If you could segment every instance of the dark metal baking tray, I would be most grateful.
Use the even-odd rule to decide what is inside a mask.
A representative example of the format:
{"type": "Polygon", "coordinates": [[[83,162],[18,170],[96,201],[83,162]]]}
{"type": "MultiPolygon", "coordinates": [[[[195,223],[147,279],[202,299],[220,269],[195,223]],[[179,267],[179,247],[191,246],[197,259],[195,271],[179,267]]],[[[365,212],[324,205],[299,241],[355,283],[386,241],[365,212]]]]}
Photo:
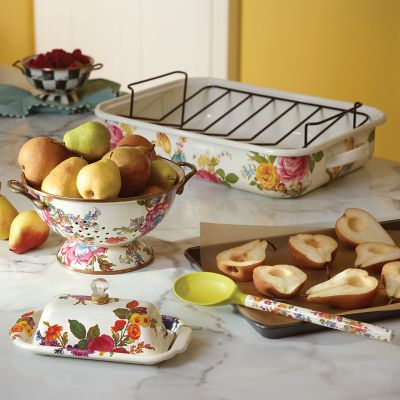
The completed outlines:
{"type": "MultiPolygon", "coordinates": [[[[306,333],[319,331],[329,329],[324,327],[304,322],[298,322],[287,325],[275,325],[273,326],[260,324],[253,320],[238,312],[238,307],[233,305],[234,309],[254,328],[264,337],[271,339],[277,339],[306,333]]],[[[367,312],[363,313],[351,314],[352,319],[365,322],[379,321],[397,317],[400,317],[400,310],[387,310],[389,311],[367,312]]],[[[187,249],[184,254],[194,269],[198,270],[202,270],[200,255],[200,246],[195,246],[187,249]]],[[[388,230],[400,230],[400,220],[381,221],[381,225],[388,230]]]]}

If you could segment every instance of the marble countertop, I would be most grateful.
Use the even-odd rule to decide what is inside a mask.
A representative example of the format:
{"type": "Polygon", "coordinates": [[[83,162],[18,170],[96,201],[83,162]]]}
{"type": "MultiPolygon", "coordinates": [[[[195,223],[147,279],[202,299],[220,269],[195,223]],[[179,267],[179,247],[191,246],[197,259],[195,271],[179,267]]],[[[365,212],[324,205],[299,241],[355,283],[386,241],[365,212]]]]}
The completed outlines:
{"type": "MultiPolygon", "coordinates": [[[[199,221],[254,225],[332,224],[346,207],[360,207],[371,212],[381,220],[400,217],[400,164],[382,159],[373,159],[364,167],[331,184],[296,200],[280,200],[231,189],[194,179],[188,185],[160,226],[149,235],[150,241],[156,252],[156,260],[149,266],[136,272],[108,277],[111,294],[120,297],[145,299],[156,304],[163,313],[179,316],[194,329],[192,342],[185,353],[154,367],[39,356],[14,347],[6,332],[21,313],[36,308],[42,308],[54,296],[61,293],[85,294],[90,292],[91,276],[71,272],[58,265],[55,254],[63,239],[53,233],[43,247],[21,255],[8,252],[8,241],[0,241],[0,399],[68,399],[72,397],[98,399],[112,398],[137,400],[158,398],[169,399],[239,399],[263,396],[272,399],[375,399],[387,400],[398,399],[400,388],[399,373],[400,333],[391,345],[333,331],[327,331],[275,340],[264,339],[230,307],[204,308],[187,305],[177,300],[171,291],[172,282],[181,275],[192,270],[183,253],[185,249],[199,244],[199,221]]],[[[3,193],[21,210],[33,208],[27,199],[9,192],[5,186],[6,181],[19,175],[16,159],[20,146],[29,138],[40,135],[61,137],[66,130],[94,117],[90,113],[75,115],[41,114],[22,119],[0,118],[0,179],[3,183],[3,193]]],[[[392,319],[380,324],[400,332],[400,320],[392,319]]]]}

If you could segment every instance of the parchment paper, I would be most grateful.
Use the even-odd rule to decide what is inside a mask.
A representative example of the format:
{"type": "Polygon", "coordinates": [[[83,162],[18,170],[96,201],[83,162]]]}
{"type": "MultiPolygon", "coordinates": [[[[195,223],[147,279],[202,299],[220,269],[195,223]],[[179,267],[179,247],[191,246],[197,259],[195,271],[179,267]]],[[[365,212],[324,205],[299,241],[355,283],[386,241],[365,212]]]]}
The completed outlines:
{"type": "MultiPolygon", "coordinates": [[[[295,233],[319,233],[328,235],[334,238],[339,245],[336,257],[330,269],[330,275],[333,276],[345,269],[353,267],[356,258],[356,254],[354,249],[343,244],[337,239],[334,229],[324,229],[309,226],[281,227],[253,226],[201,223],[200,232],[200,244],[201,266],[204,271],[222,273],[216,266],[216,255],[223,250],[240,245],[255,239],[269,239],[278,249],[274,251],[271,246],[267,246],[267,254],[266,265],[285,264],[294,265],[288,250],[288,237],[295,233]]],[[[383,285],[380,279],[380,273],[369,273],[379,279],[379,287],[378,294],[370,305],[366,308],[355,310],[344,310],[336,307],[308,302],[304,295],[308,288],[322,282],[327,279],[326,270],[315,270],[300,268],[307,274],[308,278],[300,293],[292,299],[285,299],[280,301],[334,314],[348,315],[352,314],[381,311],[384,319],[384,312],[391,310],[400,310],[400,302],[390,304],[383,285]]],[[[254,310],[239,306],[239,312],[254,321],[264,325],[275,326],[299,323],[299,321],[279,315],[254,310]]],[[[247,294],[262,296],[252,282],[237,282],[240,289],[247,294]]],[[[387,230],[395,242],[400,244],[400,231],[394,230],[387,230]]]]}

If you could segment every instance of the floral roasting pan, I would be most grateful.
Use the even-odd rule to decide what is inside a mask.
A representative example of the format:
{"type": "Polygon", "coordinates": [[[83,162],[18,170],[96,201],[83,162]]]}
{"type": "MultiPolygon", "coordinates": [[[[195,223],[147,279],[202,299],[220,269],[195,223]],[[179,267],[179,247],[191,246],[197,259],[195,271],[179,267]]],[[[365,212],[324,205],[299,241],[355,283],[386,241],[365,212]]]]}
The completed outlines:
{"type": "Polygon", "coordinates": [[[98,104],[95,112],[98,117],[105,121],[115,142],[127,135],[134,133],[145,136],[155,144],[157,153],[175,161],[186,161],[196,165],[198,177],[227,186],[279,198],[291,198],[300,196],[336,179],[364,165],[371,157],[373,153],[376,126],[385,122],[385,115],[380,110],[360,104],[326,99],[259,87],[226,80],[206,78],[191,78],[186,81],[186,100],[182,101],[182,80],[166,83],[135,93],[132,108],[130,94],[98,104]],[[184,108],[178,104],[185,104],[184,108]]]}

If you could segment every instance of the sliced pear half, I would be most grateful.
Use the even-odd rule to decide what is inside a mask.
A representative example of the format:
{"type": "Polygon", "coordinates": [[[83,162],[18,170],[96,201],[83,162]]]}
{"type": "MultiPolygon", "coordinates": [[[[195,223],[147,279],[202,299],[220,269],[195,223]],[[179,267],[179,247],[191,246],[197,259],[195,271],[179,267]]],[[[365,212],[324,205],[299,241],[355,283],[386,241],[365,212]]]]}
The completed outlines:
{"type": "Polygon", "coordinates": [[[327,264],[332,262],[335,256],[338,245],[334,239],[328,236],[324,235],[300,234],[289,237],[289,251],[293,259],[295,264],[300,266],[317,269],[324,268],[327,264]]]}
{"type": "Polygon", "coordinates": [[[279,265],[269,266],[263,265],[255,268],[253,272],[253,277],[254,283],[258,291],[267,296],[282,298],[289,298],[296,295],[307,280],[307,275],[300,269],[291,265],[279,265]]]}
{"type": "Polygon", "coordinates": [[[400,300],[400,262],[396,261],[387,263],[383,266],[381,274],[381,278],[386,290],[387,295],[390,299],[395,300],[400,300]]]}
{"type": "Polygon", "coordinates": [[[378,281],[374,276],[369,276],[367,271],[353,268],[348,268],[327,281],[312,287],[306,292],[308,301],[315,303],[328,304],[346,309],[350,309],[366,307],[374,298],[378,289],[378,281]]]}
{"type": "Polygon", "coordinates": [[[356,208],[348,208],[340,218],[336,222],[335,228],[338,238],[343,242],[351,246],[355,247],[360,244],[370,242],[380,242],[394,245],[395,244],[393,240],[390,236],[373,216],[366,211],[356,208]]]}
{"type": "Polygon", "coordinates": [[[386,263],[391,261],[400,260],[400,249],[399,247],[383,243],[374,242],[357,245],[356,250],[357,257],[355,261],[355,267],[367,269],[372,270],[378,270],[386,263]]]}
{"type": "Polygon", "coordinates": [[[216,262],[218,269],[233,279],[237,281],[251,281],[253,277],[253,272],[254,268],[264,263],[266,258],[266,249],[268,245],[267,241],[258,239],[233,248],[228,249],[221,252],[216,256],[216,262]]]}

